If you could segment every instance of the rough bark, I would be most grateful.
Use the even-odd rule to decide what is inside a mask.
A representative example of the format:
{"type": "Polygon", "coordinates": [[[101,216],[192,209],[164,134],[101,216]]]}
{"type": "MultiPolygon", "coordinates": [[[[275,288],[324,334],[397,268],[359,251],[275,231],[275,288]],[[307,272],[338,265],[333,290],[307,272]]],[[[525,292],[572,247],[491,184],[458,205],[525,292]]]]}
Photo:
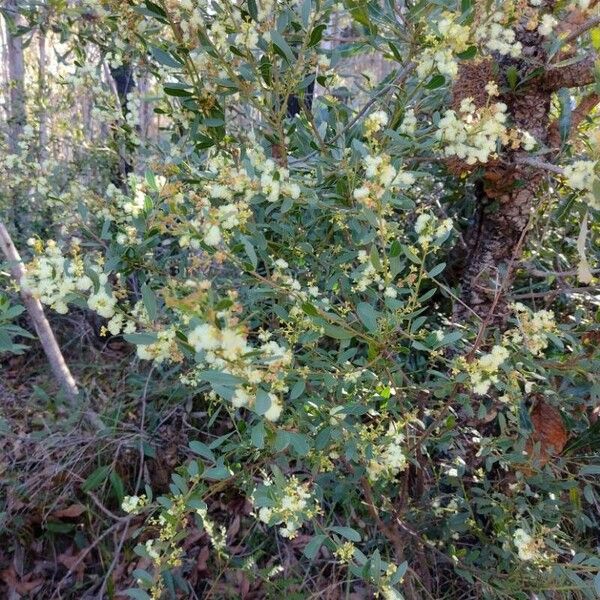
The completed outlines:
{"type": "Polygon", "coordinates": [[[491,321],[499,322],[505,318],[507,309],[505,297],[506,284],[510,281],[515,261],[520,257],[522,246],[532,209],[539,187],[540,175],[531,168],[522,167],[510,175],[518,175],[523,185],[517,189],[507,191],[498,197],[492,197],[483,192],[478,199],[480,204],[477,217],[466,233],[465,239],[469,250],[462,276],[461,298],[465,304],[457,304],[455,310],[455,318],[460,321],[468,320],[474,312],[483,319],[487,318],[492,307],[495,303],[494,313],[491,317],[491,321]],[[496,296],[501,296],[496,302],[496,296]]]}
{"type": "Polygon", "coordinates": [[[598,59],[598,55],[594,52],[582,58],[574,60],[564,65],[551,66],[544,75],[542,82],[543,87],[550,91],[555,91],[561,88],[568,88],[579,87],[589,85],[595,82],[595,64],[598,59]]]}
{"type": "MultiPolygon", "coordinates": [[[[477,215],[465,234],[467,251],[461,276],[461,303],[456,303],[454,317],[458,322],[472,318],[473,312],[492,323],[500,324],[504,322],[507,314],[506,292],[512,280],[513,267],[520,257],[529,221],[545,178],[544,171],[532,164],[524,164],[521,160],[529,155],[523,151],[509,151],[487,166],[479,183],[477,215]]],[[[573,65],[548,69],[543,75],[531,78],[528,84],[500,98],[507,106],[510,120],[514,127],[528,131],[543,145],[558,147],[557,138],[549,117],[552,93],[560,88],[586,85],[593,80],[593,57],[587,57],[573,65]]],[[[517,38],[523,45],[523,56],[517,60],[502,58],[497,61],[500,82],[508,87],[505,74],[510,67],[518,69],[521,80],[525,80],[540,65],[546,64],[545,40],[535,31],[528,31],[524,23],[516,28],[517,38]]],[[[585,101],[582,110],[593,103],[585,101]]],[[[474,69],[465,63],[464,69],[474,69]]],[[[474,76],[470,73],[468,78],[471,82],[474,76]]]]}

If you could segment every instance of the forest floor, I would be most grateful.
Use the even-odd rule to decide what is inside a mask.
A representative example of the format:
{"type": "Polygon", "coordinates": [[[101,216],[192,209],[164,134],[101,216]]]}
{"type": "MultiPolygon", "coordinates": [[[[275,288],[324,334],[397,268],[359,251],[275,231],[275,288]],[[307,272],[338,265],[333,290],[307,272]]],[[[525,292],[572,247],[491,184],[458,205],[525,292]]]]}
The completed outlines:
{"type": "MultiPolygon", "coordinates": [[[[170,388],[148,369],[143,372],[131,346],[117,339],[106,341],[95,334],[95,324],[76,314],[53,323],[67,361],[79,385],[83,403],[104,417],[107,429],[98,433],[85,424],[80,414],[73,414],[50,372],[44,355],[34,339],[24,354],[0,359],[0,599],[127,598],[122,591],[135,585],[133,570],[148,567],[149,561],[134,554],[133,547],[153,532],[149,528],[138,538],[144,516],[126,516],[120,507],[123,496],[142,492],[147,484],[156,496],[168,492],[171,474],[191,455],[188,444],[208,415],[200,397],[182,397],[180,389],[170,388]]],[[[326,565],[318,577],[298,578],[306,536],[302,535],[273,549],[265,548],[260,570],[273,571],[272,587],[238,566],[250,558],[248,540],[257,521],[251,517],[252,505],[233,485],[225,485],[208,500],[209,514],[226,532],[226,550],[231,560],[217,559],[207,534],[191,525],[182,543],[187,557],[186,580],[196,589],[198,598],[235,598],[254,599],[278,597],[285,591],[290,598],[359,599],[373,597],[354,583],[348,596],[346,575],[326,565]]],[[[225,415],[217,415],[212,428],[226,434],[231,425],[225,415]]]]}

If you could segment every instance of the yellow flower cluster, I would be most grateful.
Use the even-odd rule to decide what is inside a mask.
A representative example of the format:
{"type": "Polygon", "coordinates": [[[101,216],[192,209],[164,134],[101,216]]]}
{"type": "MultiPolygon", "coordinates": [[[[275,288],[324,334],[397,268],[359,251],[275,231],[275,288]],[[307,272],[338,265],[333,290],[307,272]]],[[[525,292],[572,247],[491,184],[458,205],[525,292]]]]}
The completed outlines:
{"type": "Polygon", "coordinates": [[[197,365],[195,370],[183,378],[185,382],[192,385],[196,384],[195,373],[208,367],[244,380],[244,384],[238,386],[230,400],[234,407],[255,408],[257,398],[257,389],[260,383],[270,385],[272,391],[268,393],[269,405],[264,413],[265,418],[272,421],[278,420],[283,409],[283,404],[275,391],[282,392],[288,390],[280,376],[284,369],[292,363],[292,353],[273,340],[264,339],[263,343],[257,346],[250,346],[245,330],[239,323],[234,311],[239,307],[234,304],[231,309],[220,311],[220,322],[214,323],[204,322],[194,327],[188,334],[188,342],[198,354],[196,358],[197,365]]]}
{"type": "Polygon", "coordinates": [[[515,344],[522,344],[534,355],[538,356],[547,348],[548,344],[549,334],[553,334],[557,331],[557,327],[553,311],[543,310],[534,312],[524,305],[520,303],[515,303],[512,307],[518,323],[518,327],[510,330],[505,333],[507,340],[515,344]]]}
{"type": "Polygon", "coordinates": [[[491,385],[498,381],[498,371],[500,367],[509,357],[509,351],[501,345],[495,345],[489,353],[484,354],[476,360],[472,362],[467,362],[463,360],[459,360],[459,365],[469,374],[471,386],[474,393],[482,395],[487,393],[491,385]]]}
{"type": "MultiPolygon", "coordinates": [[[[283,490],[275,490],[273,506],[259,508],[258,518],[263,522],[269,525],[285,524],[278,530],[282,536],[290,539],[294,538],[305,520],[315,517],[320,511],[318,503],[314,497],[309,483],[301,483],[296,476],[292,476],[283,490]]],[[[270,486],[270,481],[263,481],[264,486],[270,486]]]]}
{"type": "Polygon", "coordinates": [[[505,25],[506,18],[503,12],[495,11],[489,14],[480,14],[472,25],[464,25],[459,22],[462,17],[460,13],[446,11],[435,21],[435,27],[429,26],[429,39],[430,47],[426,48],[421,52],[417,66],[417,74],[422,79],[435,71],[451,79],[457,76],[458,70],[458,60],[456,55],[466,51],[471,45],[478,45],[482,54],[496,53],[516,58],[521,54],[522,46],[516,39],[515,31],[505,25]]]}
{"type": "Polygon", "coordinates": [[[541,558],[540,550],[544,545],[543,540],[534,538],[522,528],[519,528],[514,531],[513,538],[514,544],[517,549],[519,558],[524,561],[535,561],[541,558]]]}
{"type": "Polygon", "coordinates": [[[86,266],[90,273],[97,281],[97,289],[94,290],[94,284],[91,277],[86,274],[84,264],[80,254],[78,244],[73,245],[72,255],[70,259],[63,255],[55,241],[49,240],[44,248],[41,242],[32,241],[32,245],[37,248],[40,253],[25,267],[25,275],[21,281],[22,288],[28,291],[34,296],[60,314],[66,314],[68,310],[68,303],[74,296],[88,293],[87,302],[89,308],[101,316],[110,319],[115,316],[116,311],[117,299],[108,281],[108,275],[102,272],[102,266],[98,263],[91,263],[86,266]]]}
{"type": "Polygon", "coordinates": [[[587,160],[574,161],[571,165],[564,167],[564,172],[565,184],[574,190],[585,192],[584,198],[590,205],[593,209],[600,209],[600,199],[593,193],[594,183],[598,181],[595,171],[598,162],[587,160]]]}
{"type": "Polygon", "coordinates": [[[382,153],[376,156],[367,155],[363,159],[367,181],[361,186],[355,189],[353,193],[354,199],[369,207],[376,206],[376,201],[380,200],[385,192],[399,187],[404,188],[411,186],[415,181],[415,177],[409,172],[400,169],[396,169],[391,163],[390,156],[382,153]]]}
{"type": "Polygon", "coordinates": [[[443,237],[449,233],[453,228],[453,223],[452,219],[448,218],[441,221],[437,220],[431,213],[423,213],[418,216],[414,226],[415,231],[418,235],[418,242],[423,248],[427,248],[432,241],[443,237]]]}
{"type": "Polygon", "coordinates": [[[506,114],[507,106],[503,103],[497,102],[485,107],[476,108],[472,98],[463,98],[458,114],[453,110],[447,110],[439,122],[435,137],[440,143],[443,154],[448,157],[456,156],[470,165],[487,162],[489,158],[495,156],[498,143],[505,143],[507,139],[506,114]]]}
{"type": "Polygon", "coordinates": [[[123,511],[129,514],[135,514],[140,511],[143,507],[147,505],[147,499],[145,495],[139,496],[135,495],[133,496],[125,496],[122,501],[121,506],[123,511]]]}
{"type": "Polygon", "coordinates": [[[389,426],[386,435],[375,443],[371,445],[371,451],[372,457],[367,464],[367,472],[368,478],[372,481],[377,481],[381,479],[392,479],[399,473],[405,470],[408,465],[407,459],[403,449],[404,435],[400,432],[400,428],[399,424],[392,422],[389,426]]]}

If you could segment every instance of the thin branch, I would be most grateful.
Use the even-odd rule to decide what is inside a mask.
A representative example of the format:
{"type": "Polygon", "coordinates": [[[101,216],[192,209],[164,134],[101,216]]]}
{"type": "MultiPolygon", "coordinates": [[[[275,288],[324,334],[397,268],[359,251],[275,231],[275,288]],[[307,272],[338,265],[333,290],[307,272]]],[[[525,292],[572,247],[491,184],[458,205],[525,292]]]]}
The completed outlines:
{"type": "Polygon", "coordinates": [[[565,173],[563,168],[548,162],[542,160],[532,156],[531,157],[527,156],[528,157],[522,157],[516,158],[514,162],[518,164],[524,164],[543,170],[562,175],[565,173]]]}
{"type": "Polygon", "coordinates": [[[563,43],[567,44],[575,40],[579,37],[584,33],[591,29],[600,24],[600,15],[592,17],[574,29],[563,39],[563,43]]]}
{"type": "MultiPolygon", "coordinates": [[[[575,276],[579,273],[577,269],[573,269],[565,271],[548,271],[536,268],[535,266],[526,263],[521,265],[521,268],[526,270],[530,275],[538,277],[558,277],[558,278],[575,276]]],[[[592,272],[594,274],[600,273],[600,269],[593,269],[592,272]]]]}
{"type": "Polygon", "coordinates": [[[516,300],[543,298],[550,298],[548,297],[563,295],[568,296],[578,294],[597,296],[600,289],[600,287],[594,286],[587,286],[589,287],[567,288],[560,288],[555,290],[540,292],[535,292],[519,294],[513,294],[511,297],[516,300]]]}
{"type": "MultiPolygon", "coordinates": [[[[352,129],[370,110],[380,98],[388,93],[392,89],[402,83],[415,67],[415,63],[411,61],[404,66],[396,78],[391,82],[381,88],[362,108],[349,123],[330,140],[325,141],[327,145],[332,145],[352,129]]],[[[290,161],[293,163],[300,163],[308,160],[318,154],[318,151],[314,151],[304,157],[290,161]]]]}
{"type": "Polygon", "coordinates": [[[595,63],[597,59],[597,54],[593,53],[587,55],[578,61],[549,66],[544,76],[543,84],[545,88],[551,91],[555,91],[561,88],[569,88],[586,86],[595,82],[595,63]]]}

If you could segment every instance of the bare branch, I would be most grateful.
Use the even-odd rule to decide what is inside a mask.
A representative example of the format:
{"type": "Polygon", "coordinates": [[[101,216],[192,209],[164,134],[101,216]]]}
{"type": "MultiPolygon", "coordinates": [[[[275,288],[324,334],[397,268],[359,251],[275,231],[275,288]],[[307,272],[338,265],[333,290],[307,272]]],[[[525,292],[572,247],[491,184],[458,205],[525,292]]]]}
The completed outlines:
{"type": "MultiPolygon", "coordinates": [[[[370,110],[381,97],[386,95],[390,91],[401,84],[410,74],[414,69],[417,63],[410,61],[404,66],[393,81],[385,85],[363,106],[349,123],[330,140],[327,140],[327,145],[333,145],[359,122],[361,118],[368,114],[370,110]]],[[[300,159],[293,160],[289,162],[295,163],[304,162],[317,155],[319,151],[315,151],[300,159]]]]}
{"type": "Polygon", "coordinates": [[[543,170],[559,174],[563,174],[564,170],[560,167],[551,163],[542,160],[532,156],[531,157],[522,157],[515,159],[515,163],[520,164],[524,164],[543,170]]]}
{"type": "Polygon", "coordinates": [[[554,91],[563,88],[569,88],[585,86],[594,83],[595,79],[594,67],[598,56],[594,53],[586,56],[581,60],[567,64],[557,65],[551,65],[546,72],[544,76],[544,85],[547,90],[554,91]]]}
{"type": "MultiPolygon", "coordinates": [[[[49,362],[53,375],[65,392],[72,408],[78,408],[78,390],[77,385],[64,359],[53,332],[45,315],[41,302],[25,289],[21,287],[20,293],[23,303],[27,310],[49,362]]],[[[12,276],[19,286],[25,274],[25,269],[20,256],[4,224],[0,221],[0,248],[7,259],[12,276]]],[[[86,419],[98,429],[105,428],[98,416],[91,411],[86,411],[86,419]]]]}
{"type": "Polygon", "coordinates": [[[591,29],[600,24],[600,15],[592,17],[574,29],[564,38],[563,43],[567,44],[575,40],[579,37],[584,33],[591,29]]]}

